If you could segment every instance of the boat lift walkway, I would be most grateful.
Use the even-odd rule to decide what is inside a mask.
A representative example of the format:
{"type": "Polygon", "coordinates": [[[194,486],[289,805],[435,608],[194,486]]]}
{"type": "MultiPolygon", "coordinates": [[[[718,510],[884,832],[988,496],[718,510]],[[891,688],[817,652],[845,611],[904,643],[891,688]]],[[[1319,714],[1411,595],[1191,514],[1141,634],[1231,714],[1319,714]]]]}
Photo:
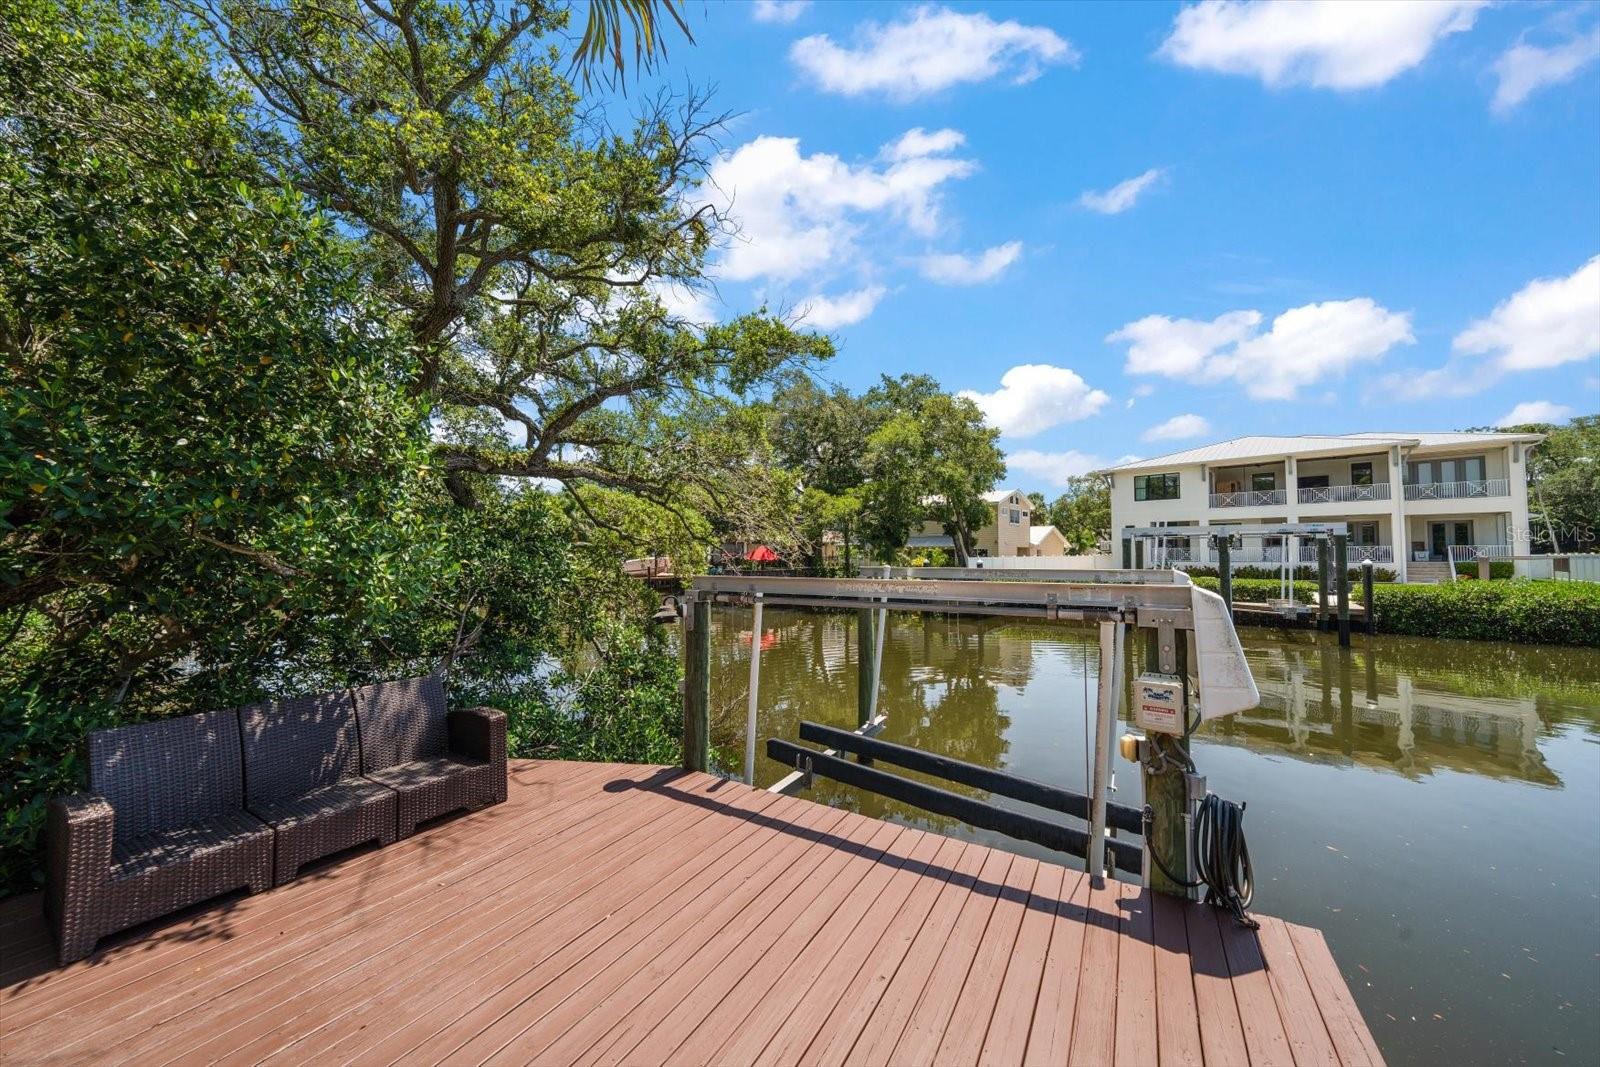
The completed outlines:
{"type": "Polygon", "coordinates": [[[1238,928],[1224,912],[1057,865],[676,768],[514,760],[508,802],[437,826],[390,847],[342,859],[274,891],[204,908],[110,939],[89,959],[57,969],[35,895],[0,903],[0,1064],[572,1064],[1377,1064],[1383,1061],[1320,932],[1262,916],[1260,932],[1238,928]]]}

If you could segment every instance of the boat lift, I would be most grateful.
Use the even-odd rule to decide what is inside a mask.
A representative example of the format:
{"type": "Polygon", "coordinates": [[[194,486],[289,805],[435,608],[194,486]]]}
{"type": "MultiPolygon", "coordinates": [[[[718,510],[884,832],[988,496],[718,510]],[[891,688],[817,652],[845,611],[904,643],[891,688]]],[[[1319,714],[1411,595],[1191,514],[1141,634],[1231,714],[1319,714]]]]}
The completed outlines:
{"type": "MultiPolygon", "coordinates": [[[[1243,546],[1245,539],[1260,539],[1263,543],[1263,563],[1278,563],[1279,596],[1268,599],[1268,609],[1292,620],[1315,611],[1319,629],[1332,630],[1336,622],[1330,603],[1330,592],[1336,597],[1339,644],[1348,647],[1350,630],[1348,547],[1349,524],[1339,521],[1329,522],[1127,527],[1121,533],[1124,566],[1141,568],[1147,560],[1157,564],[1190,562],[1187,552],[1173,560],[1167,541],[1204,538],[1215,551],[1222,597],[1232,610],[1232,550],[1243,546]],[[1294,577],[1299,564],[1299,545],[1302,540],[1317,545],[1318,601],[1314,606],[1301,604],[1294,596],[1294,577]],[[1283,544],[1279,560],[1266,560],[1265,538],[1279,537],[1283,544]]],[[[1368,565],[1364,582],[1370,588],[1372,571],[1368,565]]]]}
{"type": "Polygon", "coordinates": [[[1260,698],[1224,600],[1177,571],[1056,571],[940,568],[878,569],[880,577],[844,578],[709,576],[695,578],[681,598],[685,626],[684,763],[689,770],[708,771],[710,687],[710,611],[714,605],[754,608],[746,724],[745,778],[753,783],[763,607],[773,606],[833,609],[858,612],[859,724],[854,734],[804,723],[801,738],[832,745],[820,752],[780,738],[768,739],[767,754],[796,769],[779,787],[819,773],[978,825],[1080,855],[1095,875],[1106,870],[1108,844],[1117,866],[1140,871],[1157,888],[1188,895],[1176,878],[1162,884],[1148,862],[1155,843],[1191,877],[1190,819],[1204,792],[1203,778],[1168,773],[1188,756],[1172,747],[1202,722],[1256,707],[1260,698]],[[875,711],[885,615],[889,610],[1093,623],[1099,627],[1100,664],[1090,794],[1083,796],[871,738],[884,723],[875,711]],[[1170,743],[1124,738],[1124,753],[1145,762],[1146,810],[1108,804],[1111,753],[1123,689],[1123,650],[1129,629],[1143,632],[1145,670],[1134,682],[1133,722],[1152,734],[1166,734],[1170,743]],[[1086,818],[1087,832],[987,804],[876,769],[875,760],[924,771],[1086,818]],[[1128,842],[1107,839],[1108,809],[1112,825],[1144,834],[1143,854],[1128,842]],[[857,763],[842,758],[841,751],[855,753],[857,763]]]}

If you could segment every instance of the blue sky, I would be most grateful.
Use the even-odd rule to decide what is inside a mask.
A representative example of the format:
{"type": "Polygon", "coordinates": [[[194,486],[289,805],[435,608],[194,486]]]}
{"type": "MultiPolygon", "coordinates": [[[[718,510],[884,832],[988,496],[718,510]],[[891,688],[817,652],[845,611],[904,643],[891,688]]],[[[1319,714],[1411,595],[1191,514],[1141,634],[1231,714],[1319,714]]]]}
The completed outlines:
{"type": "Polygon", "coordinates": [[[1419,5],[1129,4],[729,4],[688,0],[695,45],[675,42],[662,78],[714,90],[717,106],[732,112],[708,192],[742,227],[714,259],[715,294],[676,296],[697,314],[726,317],[766,302],[834,335],[840,353],[823,375],[858,390],[883,373],[928,372],[950,389],[972,391],[1004,435],[1013,484],[1047,491],[1092,465],[1243,434],[1445,429],[1493,423],[1515,411],[1556,416],[1600,412],[1600,18],[1600,5],[1429,3],[1419,5]]]}

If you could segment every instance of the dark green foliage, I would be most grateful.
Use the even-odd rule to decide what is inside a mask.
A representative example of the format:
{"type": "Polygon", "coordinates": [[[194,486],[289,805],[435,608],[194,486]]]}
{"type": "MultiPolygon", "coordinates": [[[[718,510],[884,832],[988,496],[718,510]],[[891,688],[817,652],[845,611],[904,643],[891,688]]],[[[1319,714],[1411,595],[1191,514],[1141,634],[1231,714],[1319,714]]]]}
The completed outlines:
{"type": "MultiPolygon", "coordinates": [[[[1235,579],[1256,579],[1277,581],[1280,571],[1275,567],[1258,565],[1238,565],[1232,567],[1231,572],[1235,579]]],[[[1295,567],[1293,576],[1296,581],[1316,582],[1318,574],[1316,565],[1295,567]]],[[[1217,577],[1219,573],[1218,567],[1207,565],[1186,568],[1186,572],[1195,577],[1217,577]]],[[[1389,568],[1374,566],[1374,582],[1394,582],[1397,574],[1389,568]]],[[[1352,588],[1358,587],[1363,579],[1363,567],[1349,568],[1348,575],[1352,588]]],[[[1335,579],[1334,572],[1330,571],[1330,587],[1335,579]]]]}
{"type": "MultiPolygon", "coordinates": [[[[1490,580],[1508,580],[1514,577],[1515,568],[1513,563],[1509,561],[1491,561],[1490,566],[1490,580]]],[[[1459,562],[1454,565],[1457,575],[1463,578],[1477,579],[1479,575],[1479,564],[1475,562],[1459,562]]]]}
{"type": "Polygon", "coordinates": [[[1374,588],[1377,624],[1381,632],[1506,642],[1600,647],[1600,583],[1537,581],[1486,582],[1464,581],[1434,585],[1387,585],[1374,588]]]}
{"type": "MultiPolygon", "coordinates": [[[[1517,580],[1505,582],[1462,581],[1429,585],[1379,583],[1373,586],[1377,628],[1382,633],[1520,643],[1600,647],[1600,583],[1517,580]]],[[[1244,579],[1233,582],[1235,602],[1263,602],[1278,595],[1278,583],[1244,579]]],[[[1316,583],[1295,582],[1294,599],[1306,604],[1315,604],[1316,583]]],[[[1194,584],[1216,591],[1219,585],[1217,578],[1197,577],[1194,584]]],[[[1360,603],[1360,586],[1351,586],[1351,604],[1360,603]]]]}
{"type": "MultiPolygon", "coordinates": [[[[1235,602],[1249,602],[1262,603],[1279,598],[1281,587],[1277,579],[1235,578],[1232,583],[1232,594],[1235,602]]],[[[1318,586],[1315,581],[1294,581],[1293,586],[1294,599],[1302,603],[1315,604],[1318,586]]],[[[1194,576],[1194,584],[1213,591],[1219,591],[1221,580],[1213,576],[1194,576]]],[[[1357,598],[1359,586],[1352,586],[1352,602],[1357,598]]]]}
{"type": "Polygon", "coordinates": [[[485,702],[506,710],[509,716],[508,741],[512,757],[676,764],[682,757],[682,708],[677,689],[681,671],[679,659],[663,631],[622,624],[606,634],[606,654],[587,669],[562,669],[523,684],[485,690],[485,702]]]}

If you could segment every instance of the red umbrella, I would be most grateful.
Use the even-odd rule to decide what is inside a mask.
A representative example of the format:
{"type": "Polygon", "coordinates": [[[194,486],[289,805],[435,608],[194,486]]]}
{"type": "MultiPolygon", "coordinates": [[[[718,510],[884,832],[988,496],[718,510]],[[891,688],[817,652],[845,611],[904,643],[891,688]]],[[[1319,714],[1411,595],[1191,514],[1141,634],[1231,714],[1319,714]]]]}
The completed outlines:
{"type": "Polygon", "coordinates": [[[759,545],[746,553],[744,558],[748,561],[762,563],[777,561],[780,557],[769,547],[765,545],[759,545]]]}

